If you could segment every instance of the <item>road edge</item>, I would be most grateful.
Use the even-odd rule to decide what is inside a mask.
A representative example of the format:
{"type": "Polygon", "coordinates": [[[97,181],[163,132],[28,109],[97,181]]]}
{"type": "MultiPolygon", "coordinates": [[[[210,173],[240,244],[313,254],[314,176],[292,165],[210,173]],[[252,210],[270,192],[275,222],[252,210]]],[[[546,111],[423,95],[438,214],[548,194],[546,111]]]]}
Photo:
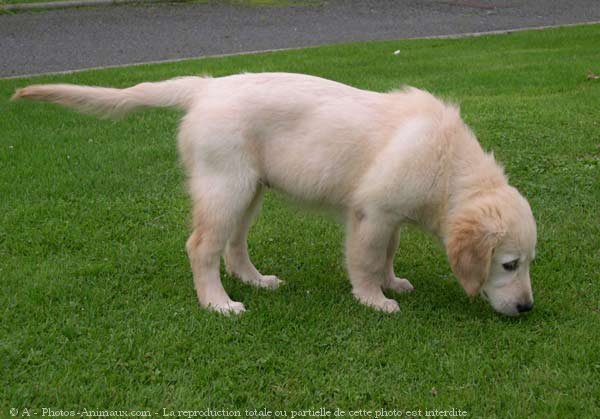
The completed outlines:
{"type": "MultiPolygon", "coordinates": [[[[218,58],[247,55],[252,55],[292,51],[304,49],[316,48],[324,46],[343,45],[355,42],[341,42],[328,44],[303,46],[284,48],[268,49],[209,55],[194,56],[172,59],[158,60],[102,66],[83,68],[52,72],[25,74],[12,76],[0,77],[0,80],[5,80],[67,74],[72,74],[87,71],[140,66],[148,65],[174,63],[192,60],[211,58],[218,58]]],[[[570,27],[592,25],[600,24],[600,21],[585,22],[514,28],[477,32],[473,32],[428,36],[421,36],[401,38],[355,41],[356,42],[380,42],[412,39],[416,40],[423,39],[455,39],[493,35],[507,35],[513,33],[536,30],[555,29],[565,27],[570,27]]],[[[106,0],[109,1],[131,1],[129,0],[106,0]]]]}

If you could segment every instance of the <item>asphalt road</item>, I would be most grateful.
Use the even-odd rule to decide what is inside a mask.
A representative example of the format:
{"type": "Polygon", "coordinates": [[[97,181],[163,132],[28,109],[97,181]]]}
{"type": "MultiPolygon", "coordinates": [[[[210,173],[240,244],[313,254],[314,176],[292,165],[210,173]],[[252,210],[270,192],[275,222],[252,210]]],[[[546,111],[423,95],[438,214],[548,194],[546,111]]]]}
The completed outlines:
{"type": "Polygon", "coordinates": [[[454,34],[595,21],[600,21],[600,0],[541,0],[531,1],[509,0],[332,0],[326,1],[306,0],[293,7],[249,7],[221,4],[200,4],[186,3],[118,6],[17,13],[0,15],[0,77],[4,77],[182,58],[365,40],[377,40],[454,34]]]}

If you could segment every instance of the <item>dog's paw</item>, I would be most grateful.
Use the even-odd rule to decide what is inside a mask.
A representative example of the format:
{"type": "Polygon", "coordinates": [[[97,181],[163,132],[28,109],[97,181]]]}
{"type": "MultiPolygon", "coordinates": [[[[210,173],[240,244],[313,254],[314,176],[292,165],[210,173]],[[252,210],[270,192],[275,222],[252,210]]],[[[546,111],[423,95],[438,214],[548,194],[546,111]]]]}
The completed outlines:
{"type": "Polygon", "coordinates": [[[238,315],[244,312],[245,310],[243,303],[230,300],[228,302],[222,303],[210,303],[207,308],[212,311],[215,311],[219,313],[227,316],[231,314],[238,315]]]}
{"type": "Polygon", "coordinates": [[[261,277],[258,281],[257,285],[264,288],[275,289],[276,289],[285,282],[281,280],[276,276],[272,275],[261,275],[261,277]]]}
{"type": "Polygon", "coordinates": [[[400,307],[397,301],[396,301],[392,299],[385,299],[384,301],[379,304],[374,306],[377,309],[384,312],[389,313],[393,313],[398,312],[400,311],[400,307]]]}
{"type": "Polygon", "coordinates": [[[400,311],[400,306],[396,300],[386,298],[381,292],[381,295],[374,295],[368,296],[360,293],[354,292],[354,296],[363,304],[373,308],[380,311],[388,313],[394,313],[400,311]]]}
{"type": "Polygon", "coordinates": [[[260,275],[257,279],[247,280],[242,279],[243,282],[262,288],[269,289],[276,289],[285,282],[281,280],[276,276],[272,275],[260,275]]]}
{"type": "Polygon", "coordinates": [[[385,288],[389,289],[398,293],[403,293],[410,292],[414,291],[414,287],[407,279],[394,277],[390,279],[387,283],[385,288]]]}

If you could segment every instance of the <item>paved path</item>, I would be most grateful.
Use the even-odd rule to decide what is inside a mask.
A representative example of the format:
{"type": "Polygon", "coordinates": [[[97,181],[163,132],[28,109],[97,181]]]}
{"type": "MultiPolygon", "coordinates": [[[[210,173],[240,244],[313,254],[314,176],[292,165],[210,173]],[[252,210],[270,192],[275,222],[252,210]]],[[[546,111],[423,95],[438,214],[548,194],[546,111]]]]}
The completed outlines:
{"type": "Polygon", "coordinates": [[[600,1],[596,0],[342,0],[317,1],[308,0],[295,7],[248,7],[220,4],[196,4],[190,3],[103,7],[8,14],[0,15],[0,77],[60,71],[190,57],[344,42],[442,35],[594,21],[600,21],[600,1]]]}

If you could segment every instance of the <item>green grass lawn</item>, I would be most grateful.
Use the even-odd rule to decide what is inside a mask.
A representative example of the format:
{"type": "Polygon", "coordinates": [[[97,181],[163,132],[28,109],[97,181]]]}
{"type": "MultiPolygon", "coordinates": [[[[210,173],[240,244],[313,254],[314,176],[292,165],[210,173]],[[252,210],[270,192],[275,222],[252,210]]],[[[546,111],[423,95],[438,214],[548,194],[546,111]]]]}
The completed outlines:
{"type": "Polygon", "coordinates": [[[600,26],[583,26],[504,35],[450,40],[414,40],[362,43],[267,54],[198,60],[23,79],[0,80],[0,302],[0,416],[8,416],[8,408],[101,409],[142,409],[161,414],[166,410],[246,409],[293,410],[325,407],[329,409],[405,410],[463,409],[471,417],[526,418],[599,417],[600,408],[600,81],[586,80],[588,68],[600,73],[600,26]],[[530,314],[518,319],[500,317],[483,300],[470,301],[453,277],[440,244],[413,228],[406,229],[395,262],[397,273],[410,279],[417,290],[411,295],[396,295],[402,313],[386,316],[354,301],[343,265],[342,228],[326,215],[303,212],[275,194],[268,194],[261,217],[251,232],[250,251],[256,266],[265,273],[277,275],[287,283],[278,291],[256,290],[224,274],[224,284],[233,299],[244,302],[248,312],[230,319],[198,308],[184,245],[189,232],[189,208],[174,142],[179,113],[158,109],[138,113],[122,121],[101,121],[50,105],[7,102],[14,89],[33,82],[61,82],[118,86],[204,72],[217,76],[244,71],[285,71],[315,74],[363,88],[386,91],[408,83],[461,103],[463,115],[483,144],[504,164],[512,182],[529,199],[538,223],[538,247],[532,275],[536,305],[530,314]]]}

